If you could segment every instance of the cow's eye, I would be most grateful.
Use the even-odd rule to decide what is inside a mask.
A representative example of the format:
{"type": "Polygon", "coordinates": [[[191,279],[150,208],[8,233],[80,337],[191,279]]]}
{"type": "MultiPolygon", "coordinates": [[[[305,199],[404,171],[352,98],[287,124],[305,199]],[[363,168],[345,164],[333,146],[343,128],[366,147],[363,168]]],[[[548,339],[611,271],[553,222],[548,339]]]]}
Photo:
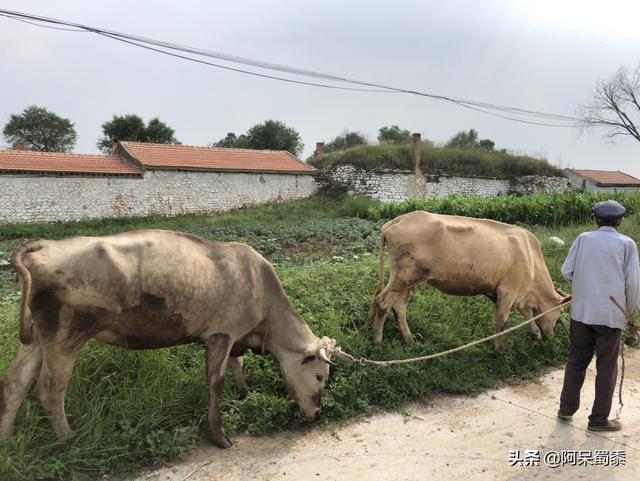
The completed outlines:
{"type": "Polygon", "coordinates": [[[324,378],[322,375],[316,375],[316,378],[318,382],[322,382],[324,378]]]}

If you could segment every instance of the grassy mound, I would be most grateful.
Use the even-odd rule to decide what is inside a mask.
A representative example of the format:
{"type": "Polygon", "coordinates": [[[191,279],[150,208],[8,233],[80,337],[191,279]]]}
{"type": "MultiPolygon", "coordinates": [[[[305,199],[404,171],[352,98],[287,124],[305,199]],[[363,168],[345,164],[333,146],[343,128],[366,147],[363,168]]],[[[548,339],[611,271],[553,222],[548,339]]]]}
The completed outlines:
{"type": "MultiPolygon", "coordinates": [[[[564,176],[561,170],[551,165],[545,160],[536,159],[531,157],[514,155],[501,151],[489,151],[481,149],[471,149],[436,147],[423,143],[421,150],[421,166],[424,173],[429,174],[442,174],[464,176],[477,176],[507,178],[529,175],[564,176]]],[[[357,169],[374,170],[389,169],[412,170],[412,147],[408,144],[402,145],[384,144],[376,145],[359,146],[348,149],[327,154],[322,159],[310,161],[317,168],[331,168],[343,165],[351,165],[357,169]]]]}

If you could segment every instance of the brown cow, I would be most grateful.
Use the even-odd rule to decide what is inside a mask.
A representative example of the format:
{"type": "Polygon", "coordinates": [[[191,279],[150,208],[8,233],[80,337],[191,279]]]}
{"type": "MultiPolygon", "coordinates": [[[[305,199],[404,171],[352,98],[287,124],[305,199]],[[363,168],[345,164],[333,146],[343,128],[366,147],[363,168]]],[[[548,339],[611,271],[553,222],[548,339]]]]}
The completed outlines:
{"type": "MultiPolygon", "coordinates": [[[[27,391],[39,373],[35,391],[42,406],[51,418],[56,434],[62,437],[71,431],[64,410],[64,397],[77,358],[84,344],[92,338],[127,349],[149,349],[194,342],[203,344],[207,351],[207,376],[210,400],[209,421],[214,443],[223,448],[232,444],[222,427],[218,403],[223,387],[224,373],[230,356],[240,356],[248,348],[273,355],[279,364],[289,391],[306,417],[314,417],[320,410],[321,396],[329,374],[329,357],[336,344],[332,339],[316,337],[290,303],[272,266],[251,247],[238,243],[211,242],[188,234],[158,230],[143,230],[105,237],[76,237],[58,241],[38,240],[25,243],[13,254],[12,263],[23,282],[20,336],[23,345],[0,383],[0,437],[11,435],[15,417],[27,391]]],[[[231,363],[235,374],[241,374],[240,359],[231,363]]]]}
{"type": "MultiPolygon", "coordinates": [[[[564,299],[555,289],[544,260],[538,239],[528,231],[519,227],[491,220],[444,215],[417,211],[394,218],[382,227],[380,245],[380,281],[367,323],[373,325],[375,344],[382,341],[384,323],[389,310],[394,310],[403,339],[410,344],[413,340],[406,319],[406,309],[411,290],[427,284],[449,294],[465,296],[486,295],[496,303],[495,333],[503,331],[510,311],[516,309],[530,318],[560,303],[564,299]],[[388,284],[384,288],[384,243],[388,245],[391,262],[391,274],[388,284]]],[[[541,330],[551,336],[555,325],[561,315],[561,308],[530,324],[532,332],[537,339],[542,339],[541,330]]],[[[500,348],[502,340],[502,336],[495,339],[496,350],[500,348]]]]}

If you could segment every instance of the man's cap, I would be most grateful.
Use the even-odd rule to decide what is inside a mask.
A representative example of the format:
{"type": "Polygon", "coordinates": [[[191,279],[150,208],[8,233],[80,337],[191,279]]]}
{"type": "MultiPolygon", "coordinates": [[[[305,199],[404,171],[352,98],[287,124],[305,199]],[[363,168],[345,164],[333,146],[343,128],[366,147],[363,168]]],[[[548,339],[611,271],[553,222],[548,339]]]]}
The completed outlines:
{"type": "Polygon", "coordinates": [[[593,210],[595,217],[607,221],[612,220],[616,220],[620,218],[624,215],[626,211],[625,207],[618,202],[614,200],[609,200],[605,201],[596,203],[593,210]]]}

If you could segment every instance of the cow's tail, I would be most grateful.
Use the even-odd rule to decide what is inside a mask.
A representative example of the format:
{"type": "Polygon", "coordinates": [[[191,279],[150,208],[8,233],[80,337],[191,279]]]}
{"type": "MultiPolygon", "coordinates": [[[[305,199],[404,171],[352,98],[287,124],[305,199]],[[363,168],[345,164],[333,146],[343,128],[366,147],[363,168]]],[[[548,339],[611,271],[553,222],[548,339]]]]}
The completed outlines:
{"type": "Polygon", "coordinates": [[[379,282],[378,287],[376,292],[376,296],[383,290],[384,286],[384,251],[386,240],[384,233],[384,231],[381,231],[380,242],[379,249],[380,247],[379,272],[379,282]]]}
{"type": "Polygon", "coordinates": [[[384,267],[384,252],[386,241],[384,230],[381,231],[379,249],[379,253],[380,257],[379,262],[379,283],[374,295],[374,299],[366,322],[363,327],[363,329],[367,329],[373,322],[378,313],[378,296],[384,288],[384,276],[385,272],[384,267]]]}
{"type": "Polygon", "coordinates": [[[20,313],[20,326],[19,331],[20,339],[23,344],[30,344],[33,340],[33,321],[29,307],[31,299],[32,283],[32,279],[31,274],[23,262],[23,256],[28,253],[40,249],[31,242],[27,242],[18,248],[12,255],[11,262],[18,275],[22,282],[22,295],[20,313]]]}

